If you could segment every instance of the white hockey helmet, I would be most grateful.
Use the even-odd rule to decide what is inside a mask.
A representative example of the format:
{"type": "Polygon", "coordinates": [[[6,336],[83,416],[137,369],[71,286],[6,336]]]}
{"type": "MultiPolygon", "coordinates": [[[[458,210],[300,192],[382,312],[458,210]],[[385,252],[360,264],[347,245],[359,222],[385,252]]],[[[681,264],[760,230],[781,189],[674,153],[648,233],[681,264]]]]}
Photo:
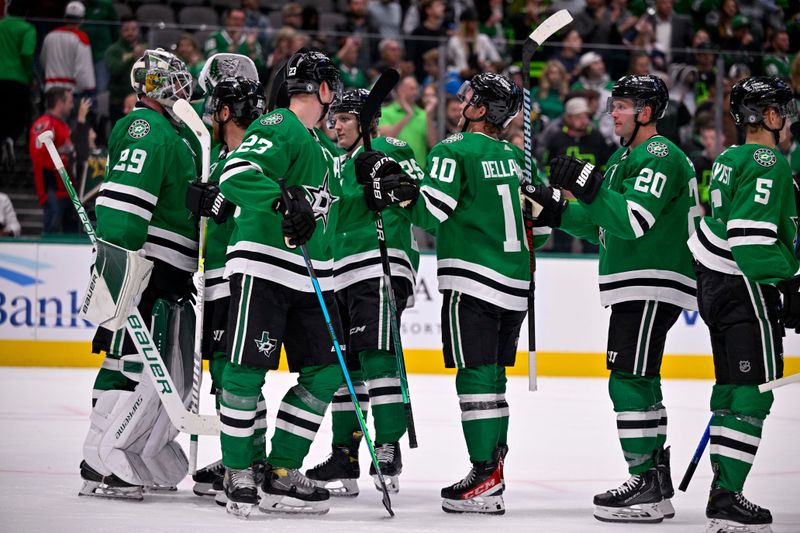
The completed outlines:
{"type": "Polygon", "coordinates": [[[176,100],[181,98],[189,100],[192,94],[192,78],[184,62],[171,53],[160,48],[153,50],[146,50],[143,56],[134,63],[131,72],[131,86],[138,95],[143,95],[152,98],[168,109],[171,109],[172,105],[176,100]]]}

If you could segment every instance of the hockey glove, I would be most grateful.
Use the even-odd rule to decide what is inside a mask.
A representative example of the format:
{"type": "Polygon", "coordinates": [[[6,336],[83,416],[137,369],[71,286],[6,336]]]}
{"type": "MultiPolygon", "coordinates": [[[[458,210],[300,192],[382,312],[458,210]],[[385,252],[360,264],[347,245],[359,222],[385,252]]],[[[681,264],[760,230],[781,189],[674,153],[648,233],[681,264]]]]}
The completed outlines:
{"type": "Polygon", "coordinates": [[[354,162],[357,182],[363,185],[366,185],[376,178],[381,178],[395,174],[402,174],[403,172],[399,164],[384,153],[380,151],[366,151],[358,154],[354,162]]]}
{"type": "Polygon", "coordinates": [[[560,155],[550,161],[550,184],[555,187],[566,189],[573,193],[576,198],[588,204],[593,201],[602,185],[603,175],[593,164],[568,156],[560,155]]]}
{"type": "Polygon", "coordinates": [[[520,189],[520,198],[524,214],[527,206],[531,207],[533,215],[533,226],[537,227],[548,226],[546,227],[556,228],[560,227],[562,214],[567,207],[568,203],[559,189],[542,185],[534,186],[530,184],[525,184],[520,189]]]}
{"type": "Polygon", "coordinates": [[[419,184],[405,173],[389,175],[381,178],[377,177],[364,185],[364,195],[368,208],[373,211],[380,212],[388,206],[396,204],[404,208],[413,203],[417,198],[419,194],[419,184]]]}
{"type": "Polygon", "coordinates": [[[216,224],[223,224],[235,207],[232,203],[227,200],[221,192],[217,184],[211,183],[204,183],[196,181],[191,183],[187,191],[186,198],[186,205],[187,209],[200,216],[209,217],[213,219],[216,224]]]}
{"type": "Polygon", "coordinates": [[[311,205],[306,198],[303,188],[295,185],[287,188],[287,195],[289,198],[289,205],[286,206],[282,199],[277,201],[275,205],[275,209],[283,214],[284,218],[282,224],[282,228],[285,242],[288,248],[294,248],[297,246],[301,246],[312,238],[316,225],[316,219],[311,205]]]}
{"type": "Polygon", "coordinates": [[[796,333],[800,333],[800,275],[780,282],[776,285],[783,295],[783,306],[779,315],[782,323],[787,329],[794,329],[796,333]]]}

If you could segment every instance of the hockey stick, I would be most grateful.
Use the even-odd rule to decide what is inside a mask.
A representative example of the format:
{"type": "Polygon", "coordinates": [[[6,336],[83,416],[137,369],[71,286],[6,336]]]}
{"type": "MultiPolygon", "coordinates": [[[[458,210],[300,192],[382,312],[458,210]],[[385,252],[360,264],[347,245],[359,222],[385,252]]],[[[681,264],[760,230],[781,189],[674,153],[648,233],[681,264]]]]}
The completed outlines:
{"type": "MultiPolygon", "coordinates": [[[[401,393],[405,411],[410,449],[418,447],[403,352],[395,297],[391,282],[391,270],[385,236],[383,218],[381,212],[375,212],[375,223],[383,273],[382,281],[386,291],[389,308],[390,327],[401,386],[401,393]]],[[[371,136],[370,131],[371,125],[380,108],[382,103],[395,86],[399,80],[399,72],[394,69],[388,69],[380,77],[372,88],[359,116],[359,123],[365,151],[371,151],[371,136]]]]}
{"type": "MultiPolygon", "coordinates": [[[[207,217],[200,217],[199,226],[198,253],[198,265],[194,280],[197,291],[195,306],[196,321],[195,326],[193,368],[190,411],[195,414],[199,414],[200,392],[203,377],[202,358],[202,345],[204,318],[205,286],[205,252],[208,221],[207,217]]],[[[192,132],[198,140],[201,146],[201,183],[207,183],[209,178],[210,162],[211,137],[204,123],[189,103],[185,99],[180,99],[173,104],[173,111],[192,132]]],[[[192,433],[190,437],[189,460],[189,474],[194,475],[197,469],[198,435],[192,433]]]]}
{"type": "MultiPolygon", "coordinates": [[[[305,245],[299,246],[311,281],[322,311],[328,332],[339,361],[356,413],[359,424],[368,446],[372,461],[379,479],[383,495],[382,502],[391,517],[394,517],[390,499],[383,475],[380,470],[378,461],[357,396],[352,384],[343,354],[329,315],[317,277],[305,245]]],[[[288,209],[292,197],[290,192],[286,189],[284,177],[278,180],[281,190],[281,194],[284,202],[288,209]]]]}
{"type": "Polygon", "coordinates": [[[689,464],[679,486],[679,490],[686,493],[688,486],[701,459],[710,437],[710,430],[711,422],[710,419],[708,424],[689,464]]]}
{"type": "MultiPolygon", "coordinates": [[[[554,34],[572,22],[572,17],[567,10],[560,10],[543,21],[529,36],[524,43],[522,51],[523,99],[524,155],[525,162],[523,179],[525,183],[533,183],[533,176],[532,133],[531,124],[531,95],[530,64],[533,55],[542,44],[554,34]]],[[[525,219],[526,237],[528,242],[531,280],[528,295],[528,344],[529,379],[528,388],[530,392],[538,390],[537,377],[535,315],[535,260],[533,226],[534,214],[531,207],[528,203],[525,208],[525,219]]]]}
{"type": "Polygon", "coordinates": [[[281,102],[281,88],[285,81],[286,70],[285,66],[288,61],[289,60],[285,59],[275,66],[267,86],[267,104],[266,111],[270,112],[274,110],[278,107],[282,107],[285,102],[281,102]]]}
{"type": "MultiPolygon", "coordinates": [[[[126,321],[126,328],[144,364],[145,372],[150,379],[172,424],[181,432],[200,435],[219,435],[219,421],[217,417],[197,414],[187,411],[180,396],[177,391],[147,327],[137,308],[134,307],[126,321]]],[[[96,234],[70,180],[59,154],[53,143],[54,136],[52,131],[46,131],[38,136],[38,141],[45,146],[62,180],[92,245],[96,242],[96,234]]]]}
{"type": "Polygon", "coordinates": [[[800,382],[800,373],[791,375],[759,385],[759,392],[763,393],[792,383],[800,382]]]}

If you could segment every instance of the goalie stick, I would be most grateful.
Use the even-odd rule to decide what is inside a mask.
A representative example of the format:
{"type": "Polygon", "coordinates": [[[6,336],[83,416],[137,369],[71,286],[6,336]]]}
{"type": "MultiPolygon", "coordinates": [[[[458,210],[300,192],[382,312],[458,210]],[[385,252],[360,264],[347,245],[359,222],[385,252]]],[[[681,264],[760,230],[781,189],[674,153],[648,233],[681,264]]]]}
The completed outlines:
{"type": "MultiPolygon", "coordinates": [[[[572,17],[567,10],[560,10],[547,18],[531,33],[524,43],[522,51],[523,99],[524,157],[525,161],[523,179],[524,183],[532,183],[533,168],[531,117],[531,95],[530,64],[533,55],[542,44],[554,34],[572,22],[572,17]]],[[[535,312],[535,262],[533,226],[533,218],[539,213],[533,213],[529,204],[525,209],[526,213],[525,220],[526,235],[530,257],[530,274],[531,278],[528,296],[528,336],[529,350],[528,354],[529,372],[529,391],[537,391],[535,312]]]]}
{"type": "MultiPolygon", "coordinates": [[[[194,308],[196,317],[194,343],[193,366],[193,376],[191,392],[191,401],[189,409],[193,414],[199,413],[200,391],[203,376],[202,357],[202,342],[204,318],[205,284],[205,252],[208,221],[207,217],[200,217],[199,226],[198,253],[198,265],[194,280],[197,291],[194,308]]],[[[176,115],[194,134],[201,146],[201,183],[207,183],[209,178],[210,162],[211,137],[202,120],[189,103],[185,99],[180,99],[173,104],[173,110],[176,115]]],[[[190,437],[189,460],[189,474],[194,475],[197,469],[198,435],[192,433],[190,437]]]]}
{"type": "MultiPolygon", "coordinates": [[[[144,365],[144,372],[149,377],[172,424],[181,432],[200,435],[219,435],[219,419],[215,416],[201,415],[187,411],[180,396],[177,391],[147,327],[138,310],[134,307],[126,321],[126,328],[144,365]]],[[[86,232],[93,245],[96,241],[95,232],[71,182],[61,159],[53,142],[54,136],[52,131],[45,131],[36,139],[45,146],[59,175],[62,180],[86,232]]]]}
{"type": "MultiPolygon", "coordinates": [[[[407,425],[410,449],[418,447],[411,403],[400,332],[395,295],[391,283],[391,270],[385,236],[383,218],[381,212],[375,212],[375,222],[383,275],[382,282],[386,291],[389,308],[390,329],[396,358],[407,425]]],[[[359,124],[365,151],[371,151],[371,142],[370,127],[383,102],[399,81],[399,72],[394,69],[388,69],[380,77],[372,88],[359,116],[359,124]]]]}
{"type": "MultiPolygon", "coordinates": [[[[357,418],[368,447],[375,470],[379,479],[383,495],[382,502],[391,517],[394,517],[390,499],[383,475],[380,470],[379,464],[357,396],[352,384],[343,354],[329,315],[316,274],[306,248],[305,244],[299,246],[310,279],[321,308],[328,332],[339,361],[352,402],[355,409],[357,418]]],[[[285,185],[285,179],[280,177],[279,182],[283,199],[286,206],[290,206],[292,197],[285,185]]]]}

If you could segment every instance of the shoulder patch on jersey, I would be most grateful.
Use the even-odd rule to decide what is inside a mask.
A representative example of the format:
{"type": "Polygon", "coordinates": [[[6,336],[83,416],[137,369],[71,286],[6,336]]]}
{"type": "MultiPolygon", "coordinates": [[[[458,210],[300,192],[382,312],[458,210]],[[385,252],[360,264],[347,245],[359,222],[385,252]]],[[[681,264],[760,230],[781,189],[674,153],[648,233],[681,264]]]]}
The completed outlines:
{"type": "Polygon", "coordinates": [[[669,154],[669,150],[668,146],[664,143],[659,141],[651,141],[647,146],[647,151],[656,157],[665,157],[669,154]]]}
{"type": "Polygon", "coordinates": [[[460,133],[456,133],[452,135],[441,141],[442,143],[449,144],[454,143],[463,139],[464,138],[462,134],[460,133]]]}
{"type": "Polygon", "coordinates": [[[756,162],[763,167],[769,167],[773,166],[777,162],[777,158],[774,153],[770,150],[766,148],[759,148],[754,152],[753,156],[756,162]]]}
{"type": "Polygon", "coordinates": [[[135,119],[131,124],[128,129],[129,136],[135,139],[141,139],[149,133],[150,129],[150,125],[146,120],[142,119],[135,119]]]}
{"type": "Polygon", "coordinates": [[[278,113],[276,114],[270,115],[263,118],[258,122],[263,125],[268,126],[280,124],[284,119],[283,115],[278,113]]]}
{"type": "Polygon", "coordinates": [[[407,146],[407,142],[404,141],[396,138],[387,136],[385,139],[387,143],[395,146],[402,147],[407,146]]]}

